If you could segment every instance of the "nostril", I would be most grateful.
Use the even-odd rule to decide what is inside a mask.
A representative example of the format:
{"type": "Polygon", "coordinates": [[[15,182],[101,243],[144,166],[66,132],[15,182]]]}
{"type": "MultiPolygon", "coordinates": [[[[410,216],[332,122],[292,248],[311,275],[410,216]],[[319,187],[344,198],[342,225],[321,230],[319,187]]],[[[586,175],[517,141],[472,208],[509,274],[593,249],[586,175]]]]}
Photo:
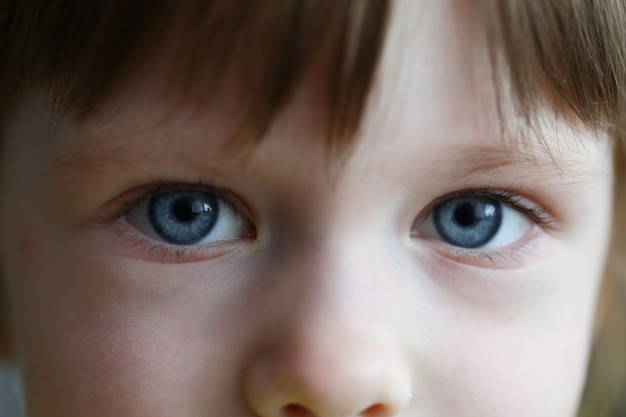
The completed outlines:
{"type": "Polygon", "coordinates": [[[283,409],[282,413],[282,417],[314,417],[316,416],[306,408],[297,404],[287,404],[283,409]]]}
{"type": "Polygon", "coordinates": [[[387,411],[387,407],[384,406],[380,404],[376,404],[374,405],[369,407],[360,413],[359,416],[364,417],[388,417],[389,415],[387,411]]]}
{"type": "MultiPolygon", "coordinates": [[[[306,408],[300,405],[296,404],[290,404],[283,407],[281,417],[316,417],[316,415],[311,412],[306,408]]],[[[379,403],[375,405],[371,406],[359,413],[358,416],[363,417],[388,417],[387,408],[379,403]]]]}

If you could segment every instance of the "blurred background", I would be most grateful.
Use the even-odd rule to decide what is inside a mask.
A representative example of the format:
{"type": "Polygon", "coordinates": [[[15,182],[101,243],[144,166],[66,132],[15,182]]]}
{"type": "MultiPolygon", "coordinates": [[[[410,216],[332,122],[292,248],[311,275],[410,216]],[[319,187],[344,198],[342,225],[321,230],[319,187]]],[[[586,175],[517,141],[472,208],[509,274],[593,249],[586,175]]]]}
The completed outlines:
{"type": "Polygon", "coordinates": [[[22,404],[19,386],[19,379],[15,370],[7,365],[0,362],[0,417],[24,417],[24,409],[22,404]]]}

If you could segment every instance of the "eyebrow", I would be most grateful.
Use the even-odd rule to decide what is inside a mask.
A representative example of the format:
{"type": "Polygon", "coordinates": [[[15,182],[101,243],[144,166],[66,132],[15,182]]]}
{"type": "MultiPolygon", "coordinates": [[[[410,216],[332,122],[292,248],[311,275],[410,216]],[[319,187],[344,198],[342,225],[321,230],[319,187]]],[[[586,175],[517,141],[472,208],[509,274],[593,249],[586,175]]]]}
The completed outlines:
{"type": "MultiPolygon", "coordinates": [[[[106,140],[100,137],[75,138],[72,142],[58,146],[49,162],[49,174],[77,183],[95,183],[108,174],[131,172],[134,168],[134,161],[148,161],[147,166],[163,166],[164,161],[174,161],[178,165],[189,167],[189,172],[201,172],[213,178],[224,176],[217,167],[222,166],[228,161],[236,160],[238,153],[229,146],[215,153],[215,142],[210,139],[203,141],[193,141],[195,150],[169,153],[164,156],[162,151],[146,145],[145,141],[131,139],[127,141],[113,138],[120,136],[114,134],[106,140]],[[207,155],[199,160],[196,156],[200,154],[207,155]],[[91,146],[94,141],[99,146],[91,146]]],[[[443,177],[463,179],[496,174],[505,169],[527,173],[530,177],[553,178],[561,182],[573,183],[590,182],[607,170],[584,150],[563,152],[558,146],[553,150],[547,141],[502,139],[497,144],[472,144],[447,154],[437,166],[446,167],[442,173],[443,177]],[[455,171],[448,171],[451,166],[455,171]]],[[[140,135],[150,137],[150,133],[146,131],[140,135]]],[[[585,143],[579,143],[578,148],[585,148],[585,143]]],[[[576,138],[579,142],[585,138],[576,138]]],[[[160,140],[151,138],[147,140],[160,140]]]]}
{"type": "MultiPolygon", "coordinates": [[[[222,126],[220,120],[200,126],[198,131],[188,130],[189,122],[184,120],[169,124],[169,116],[151,122],[131,113],[121,119],[94,123],[76,124],[68,121],[71,133],[66,138],[61,125],[54,125],[49,133],[54,136],[52,148],[47,166],[50,174],[74,182],[86,183],[100,181],[102,174],[132,172],[136,160],[147,161],[157,167],[168,161],[189,167],[189,171],[202,172],[215,177],[221,176],[216,167],[223,167],[225,163],[247,155],[246,150],[255,150],[255,145],[242,151],[233,146],[228,146],[232,132],[222,126]],[[165,156],[162,150],[164,146],[172,148],[165,156]]],[[[458,172],[442,172],[448,177],[472,177],[495,173],[506,167],[541,177],[564,177],[567,173],[568,181],[590,181],[607,170],[585,150],[587,142],[608,140],[584,129],[580,131],[568,126],[568,138],[564,140],[558,125],[556,130],[548,125],[543,129],[518,129],[515,133],[505,132],[468,133],[462,142],[446,149],[445,155],[433,155],[433,159],[442,158],[434,166],[454,167],[458,172]]],[[[335,155],[328,152],[329,157],[338,156],[337,161],[346,161],[351,155],[335,155]]],[[[341,170],[332,169],[340,175],[341,170]]]]}
{"type": "Polygon", "coordinates": [[[459,150],[450,159],[454,165],[463,166],[462,177],[474,177],[493,173],[505,168],[513,167],[520,172],[526,172],[530,175],[545,178],[557,178],[563,182],[566,178],[568,183],[590,182],[605,172],[607,168],[594,158],[582,148],[586,147],[584,140],[595,140],[590,138],[575,138],[577,150],[562,151],[558,139],[556,149],[551,148],[548,140],[508,140],[500,146],[475,145],[459,150]]]}
{"type": "MultiPolygon", "coordinates": [[[[137,165],[137,161],[153,167],[162,166],[165,161],[173,161],[192,167],[198,166],[198,160],[193,158],[193,155],[172,152],[165,155],[161,150],[157,150],[148,145],[140,145],[139,141],[130,140],[131,144],[127,143],[113,143],[109,141],[107,145],[101,146],[78,145],[73,143],[56,149],[48,160],[48,171],[51,176],[60,178],[76,183],[94,183],[99,181],[102,176],[112,173],[122,174],[126,172],[132,172],[137,165]]],[[[218,173],[212,169],[211,158],[204,157],[202,161],[202,171],[212,175],[218,173]]],[[[227,149],[219,153],[220,159],[228,157],[227,149]]],[[[202,152],[193,152],[196,156],[202,152]]]]}

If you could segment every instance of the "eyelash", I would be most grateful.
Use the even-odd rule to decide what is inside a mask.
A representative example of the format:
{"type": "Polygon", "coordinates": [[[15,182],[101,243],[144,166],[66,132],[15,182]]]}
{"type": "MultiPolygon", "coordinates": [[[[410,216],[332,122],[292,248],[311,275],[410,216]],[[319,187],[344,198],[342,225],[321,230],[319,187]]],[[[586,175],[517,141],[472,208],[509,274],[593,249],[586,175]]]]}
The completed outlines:
{"type": "Polygon", "coordinates": [[[481,197],[494,199],[518,211],[527,216],[534,223],[546,231],[550,231],[556,228],[556,224],[554,217],[549,210],[521,196],[521,192],[510,189],[502,189],[485,188],[481,189],[470,189],[452,192],[439,197],[432,202],[424,209],[418,217],[419,221],[423,221],[433,210],[438,205],[453,198],[474,197],[481,197]]]}
{"type": "MultiPolygon", "coordinates": [[[[548,233],[556,231],[557,227],[556,217],[552,214],[550,210],[524,197],[520,191],[511,189],[479,188],[481,189],[469,189],[451,192],[435,199],[426,207],[422,211],[416,220],[415,224],[422,222],[432,213],[435,207],[451,199],[469,197],[481,197],[493,199],[504,204],[528,217],[532,223],[548,233]]],[[[514,247],[503,248],[473,249],[454,247],[441,241],[437,243],[449,257],[460,262],[485,267],[505,268],[521,264],[525,252],[533,254],[538,252],[538,242],[532,239],[518,244],[514,247]]]]}
{"type": "Polygon", "coordinates": [[[181,189],[186,189],[211,192],[220,198],[228,200],[228,193],[224,192],[218,188],[201,182],[191,183],[173,183],[160,181],[153,184],[153,185],[135,188],[123,194],[120,198],[122,202],[119,209],[111,217],[111,221],[125,216],[133,210],[137,208],[154,196],[164,192],[173,191],[181,189]]]}
{"type": "MultiPolygon", "coordinates": [[[[141,251],[141,256],[154,258],[159,261],[177,263],[211,259],[223,255],[235,247],[237,241],[230,241],[194,246],[177,246],[155,241],[128,229],[128,223],[123,226],[118,222],[157,194],[182,189],[193,189],[210,192],[230,205],[239,214],[249,212],[242,203],[232,194],[210,185],[202,183],[172,183],[160,182],[148,187],[144,187],[129,191],[121,206],[111,218],[116,226],[117,235],[122,238],[126,247],[134,252],[141,251]]],[[[484,197],[496,200],[527,216],[535,224],[548,233],[556,228],[554,216],[545,208],[522,196],[519,191],[508,189],[481,188],[483,189],[469,189],[451,192],[435,199],[417,215],[416,224],[427,218],[436,206],[450,199],[468,197],[484,197]]],[[[505,262],[515,261],[525,249],[530,249],[530,242],[526,242],[514,249],[466,249],[456,247],[450,251],[453,257],[468,262],[479,264],[489,263],[495,265],[505,262]]],[[[248,237],[256,238],[256,233],[248,237]]],[[[243,216],[249,219],[252,216],[243,216]]]]}
{"type": "MultiPolygon", "coordinates": [[[[230,251],[221,245],[211,245],[188,247],[181,247],[171,246],[163,243],[155,242],[139,236],[135,233],[129,231],[122,227],[116,229],[118,236],[124,238],[124,244],[126,248],[131,249],[135,252],[140,251],[139,257],[143,259],[148,258],[154,259],[160,262],[169,263],[184,263],[205,260],[218,257],[230,251]]],[[[228,245],[229,241],[224,244],[228,245]]]]}
{"type": "MultiPolygon", "coordinates": [[[[193,183],[180,183],[158,182],[151,186],[137,188],[126,193],[122,197],[121,207],[110,217],[110,221],[115,225],[115,232],[123,241],[124,246],[136,252],[140,251],[140,258],[151,258],[163,263],[182,263],[207,260],[221,256],[229,252],[237,246],[235,241],[228,241],[192,246],[178,246],[156,241],[148,237],[138,234],[141,232],[129,229],[128,221],[124,220],[124,226],[119,222],[124,219],[133,211],[158,194],[184,189],[209,192],[232,207],[237,214],[245,218],[249,223],[254,224],[250,221],[249,210],[233,194],[213,186],[201,182],[193,183]]],[[[256,239],[256,230],[246,232],[246,238],[256,239]]]]}

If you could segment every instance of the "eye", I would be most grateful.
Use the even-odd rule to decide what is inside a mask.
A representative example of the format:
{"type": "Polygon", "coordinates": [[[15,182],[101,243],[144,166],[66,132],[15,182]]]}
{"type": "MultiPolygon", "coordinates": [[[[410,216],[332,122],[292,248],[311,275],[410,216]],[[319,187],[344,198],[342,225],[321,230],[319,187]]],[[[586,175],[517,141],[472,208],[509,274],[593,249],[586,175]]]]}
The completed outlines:
{"type": "Polygon", "coordinates": [[[449,244],[458,247],[471,249],[478,248],[501,247],[514,243],[525,235],[532,226],[531,220],[519,210],[511,207],[495,198],[483,196],[465,196],[449,198],[435,205],[431,212],[417,227],[418,234],[422,237],[440,239],[449,244]]]}
{"type": "Polygon", "coordinates": [[[211,243],[242,238],[246,232],[247,222],[221,197],[212,192],[189,189],[180,189],[155,193],[140,205],[127,214],[128,221],[140,231],[152,238],[173,245],[194,245],[211,243]]]}

